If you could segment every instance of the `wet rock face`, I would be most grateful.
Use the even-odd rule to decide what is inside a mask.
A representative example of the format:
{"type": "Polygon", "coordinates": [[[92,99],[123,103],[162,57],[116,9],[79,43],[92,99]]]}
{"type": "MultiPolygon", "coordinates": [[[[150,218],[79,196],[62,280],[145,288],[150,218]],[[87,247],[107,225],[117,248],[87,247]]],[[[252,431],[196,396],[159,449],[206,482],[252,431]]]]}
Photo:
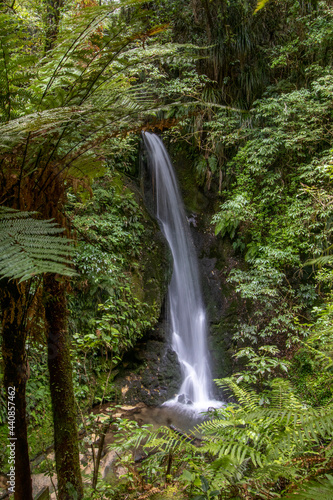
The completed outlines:
{"type": "Polygon", "coordinates": [[[165,322],[163,322],[153,331],[149,332],[145,338],[138,342],[134,349],[125,356],[122,370],[115,382],[121,391],[122,397],[122,401],[127,404],[135,404],[140,401],[150,406],[156,406],[160,405],[176,395],[181,383],[180,366],[176,355],[170,346],[165,322]]]}
{"type": "Polygon", "coordinates": [[[143,284],[145,297],[149,297],[151,301],[155,301],[158,307],[162,304],[159,324],[152,331],[148,331],[143,338],[137,342],[134,348],[125,355],[120,372],[115,381],[116,385],[120,389],[123,403],[128,404],[134,404],[141,402],[151,406],[157,406],[175,396],[181,384],[180,366],[176,355],[171,348],[171,335],[166,319],[166,309],[165,304],[168,286],[172,273],[172,261],[170,251],[164,237],[159,229],[155,216],[155,195],[153,183],[145,155],[142,149],[141,164],[141,190],[145,203],[145,208],[148,216],[156,227],[156,231],[154,235],[154,240],[158,245],[158,250],[154,255],[149,250],[150,242],[147,242],[147,248],[144,252],[142,263],[144,278],[143,284]]]}
{"type": "MultiPolygon", "coordinates": [[[[232,338],[237,328],[239,318],[246,313],[243,302],[235,293],[233,287],[226,281],[231,268],[238,264],[235,257],[231,242],[226,239],[222,240],[214,236],[212,228],[207,229],[203,223],[200,214],[196,214],[197,226],[191,226],[192,237],[198,254],[203,293],[209,329],[208,336],[208,343],[211,359],[211,369],[213,379],[229,376],[233,370],[233,355],[235,347],[232,338]]],[[[122,402],[129,404],[135,404],[141,401],[150,406],[156,406],[174,397],[178,392],[181,385],[181,376],[179,363],[176,355],[171,346],[171,337],[166,320],[162,319],[157,327],[146,335],[124,359],[125,368],[115,381],[122,391],[122,402]]],[[[224,398],[220,392],[216,391],[215,398],[224,398]]],[[[161,316],[165,319],[165,310],[161,316]]]]}
{"type": "Polygon", "coordinates": [[[180,394],[177,399],[178,403],[185,404],[190,406],[194,404],[193,403],[189,397],[185,394],[180,394]]]}

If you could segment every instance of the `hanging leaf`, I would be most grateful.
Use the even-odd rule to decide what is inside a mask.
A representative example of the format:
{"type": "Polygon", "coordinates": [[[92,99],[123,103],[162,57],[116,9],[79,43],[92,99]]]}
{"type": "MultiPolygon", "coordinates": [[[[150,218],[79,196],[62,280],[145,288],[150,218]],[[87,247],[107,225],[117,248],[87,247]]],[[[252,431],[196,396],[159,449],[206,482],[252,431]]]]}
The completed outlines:
{"type": "Polygon", "coordinates": [[[269,0],[258,0],[257,3],[256,10],[255,8],[254,14],[255,14],[264,7],[269,0]]]}

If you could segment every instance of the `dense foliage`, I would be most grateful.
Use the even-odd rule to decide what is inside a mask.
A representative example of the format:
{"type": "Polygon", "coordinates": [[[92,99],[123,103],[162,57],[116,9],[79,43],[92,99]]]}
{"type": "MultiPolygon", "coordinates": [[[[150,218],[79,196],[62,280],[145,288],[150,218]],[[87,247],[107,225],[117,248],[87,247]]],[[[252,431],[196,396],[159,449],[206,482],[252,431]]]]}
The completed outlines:
{"type": "Polygon", "coordinates": [[[192,108],[193,115],[186,118],[177,109],[178,125],[167,134],[170,140],[180,142],[193,160],[197,181],[220,196],[220,207],[212,220],[217,236],[230,239],[240,265],[231,270],[228,280],[246,301],[248,310],[247,321],[243,318],[235,330],[234,340],[241,349],[236,358],[249,357],[247,370],[224,382],[233,392],[238,404],[228,406],[199,429],[208,435],[203,462],[193,458],[198,453],[169,430],[164,430],[154,443],[165,454],[172,452],[175,460],[174,479],[188,482],[190,498],[263,498],[286,497],[291,493],[297,498],[328,498],[332,497],[331,456],[332,394],[331,384],[332,370],[331,288],[332,202],[331,185],[332,157],[332,8],[328,2],[271,2],[255,19],[248,14],[243,25],[244,10],[251,5],[246,2],[228,2],[221,17],[226,23],[215,23],[207,11],[223,9],[211,3],[195,4],[191,12],[186,5],[174,2],[173,9],[182,14],[173,25],[173,34],[205,44],[218,32],[220,38],[208,60],[199,63],[198,70],[212,77],[211,69],[224,50],[230,50],[221,64],[216,63],[217,72],[200,97],[205,106],[192,108]],[[238,78],[246,79],[247,84],[236,84],[238,78]],[[323,428],[315,429],[315,423],[322,422],[323,428]],[[206,19],[206,29],[198,20],[206,19]],[[256,65],[248,63],[256,55],[256,65]],[[274,27],[269,23],[275,15],[274,27]],[[323,479],[308,483],[319,476],[323,479]]]}
{"type": "MultiPolygon", "coordinates": [[[[64,472],[65,455],[56,450],[55,464],[44,461],[39,471],[58,472],[60,500],[72,498],[158,498],[211,499],[332,498],[332,395],[332,281],[332,217],[333,8],[328,0],[289,0],[167,1],[145,2],[130,0],[97,5],[93,2],[19,2],[0,4],[0,204],[0,308],[2,324],[4,387],[14,367],[23,404],[20,423],[28,425],[30,458],[59,440],[62,425],[72,418],[72,440],[78,452],[64,472]],[[113,381],[125,353],[157,322],[161,310],[165,283],[146,272],[162,252],[154,239],[156,228],[138,196],[139,131],[157,128],[191,161],[188,173],[197,187],[216,201],[210,222],[217,239],[232,246],[232,266],[225,279],[243,301],[245,311],[234,326],[233,345],[238,373],[216,383],[232,396],[230,405],[208,413],[207,421],[195,428],[196,436],[165,428],[155,431],[115,417],[101,423],[100,416],[83,417],[82,412],[106,401],[116,403],[122,396],[113,381]],[[124,477],[112,485],[97,480],[100,455],[92,443],[94,471],[83,491],[80,474],[76,426],[79,413],[85,433],[100,434],[101,444],[112,422],[124,477]],[[52,382],[61,369],[49,362],[53,330],[58,328],[64,338],[62,355],[66,386],[52,382]],[[56,393],[62,395],[68,415],[57,415],[56,393]],[[16,361],[12,341],[20,345],[20,361],[16,361]],[[135,451],[139,445],[143,456],[136,462],[135,451]],[[74,251],[69,239],[77,239],[74,251]]],[[[8,449],[0,452],[1,468],[7,469],[8,449]]],[[[6,404],[5,387],[0,388],[0,402],[6,404]]],[[[6,424],[6,411],[0,408],[0,423],[6,424]]],[[[6,427],[2,424],[0,434],[6,439],[6,427]]]]}
{"type": "MultiPolygon", "coordinates": [[[[92,186],[93,196],[89,201],[81,202],[78,195],[69,195],[68,212],[72,226],[77,233],[78,242],[73,262],[80,275],[72,284],[72,293],[70,301],[70,331],[72,332],[76,355],[84,359],[76,376],[87,377],[87,364],[98,372],[112,370],[121,360],[122,356],[148,328],[154,326],[158,318],[160,304],[157,296],[151,297],[148,292],[153,283],[144,283],[144,267],[147,253],[154,255],[154,241],[147,246],[146,241],[152,238],[154,226],[142,213],[142,209],[134,198],[134,193],[126,187],[120,174],[113,173],[100,179],[92,186]],[[106,366],[102,363],[105,357],[106,366]]],[[[88,406],[101,400],[101,380],[95,385],[99,394],[94,394],[88,379],[85,384],[79,384],[80,395],[88,406]]]]}

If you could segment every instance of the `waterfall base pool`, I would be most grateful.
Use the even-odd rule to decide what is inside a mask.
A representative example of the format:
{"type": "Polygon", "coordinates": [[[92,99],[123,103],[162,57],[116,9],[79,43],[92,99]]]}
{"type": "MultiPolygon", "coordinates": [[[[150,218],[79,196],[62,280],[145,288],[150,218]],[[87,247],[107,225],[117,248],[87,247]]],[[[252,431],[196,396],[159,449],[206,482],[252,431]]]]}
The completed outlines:
{"type": "Polygon", "coordinates": [[[169,404],[158,407],[149,407],[145,405],[139,405],[133,413],[131,417],[141,425],[151,424],[155,430],[161,426],[171,426],[184,432],[191,430],[198,424],[202,422],[206,419],[212,417],[214,410],[215,409],[224,405],[220,402],[215,401],[216,405],[202,410],[190,408],[186,405],[177,404],[173,406],[169,404]]]}
{"type": "Polygon", "coordinates": [[[186,414],[184,413],[190,414],[195,416],[198,415],[200,416],[203,412],[208,412],[221,407],[225,405],[223,402],[216,400],[212,400],[193,402],[185,402],[179,401],[182,395],[178,395],[175,398],[167,401],[160,408],[167,408],[171,409],[175,412],[186,414]]]}

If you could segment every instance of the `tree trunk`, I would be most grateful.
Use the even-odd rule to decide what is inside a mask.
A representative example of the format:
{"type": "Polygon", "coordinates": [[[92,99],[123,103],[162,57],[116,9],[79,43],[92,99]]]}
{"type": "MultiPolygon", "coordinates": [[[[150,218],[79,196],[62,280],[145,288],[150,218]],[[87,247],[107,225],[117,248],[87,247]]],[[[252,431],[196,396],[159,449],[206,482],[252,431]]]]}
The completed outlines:
{"type": "Polygon", "coordinates": [[[82,499],[83,491],[80,467],[74,395],[72,381],[72,369],[67,328],[67,311],[65,294],[66,290],[66,283],[58,281],[56,275],[48,275],[44,282],[44,289],[46,294],[45,309],[45,315],[48,325],[48,365],[50,377],[50,386],[53,412],[56,468],[58,480],[58,500],[65,500],[82,499]]]}
{"type": "Polygon", "coordinates": [[[45,49],[45,53],[53,48],[54,48],[57,37],[58,36],[59,24],[61,14],[61,10],[63,6],[63,0],[46,0],[46,11],[47,9],[46,18],[46,28],[45,49]]]}
{"type": "Polygon", "coordinates": [[[26,382],[28,378],[28,369],[25,345],[27,333],[26,329],[27,309],[26,285],[20,285],[13,281],[2,280],[1,284],[5,285],[0,291],[0,305],[2,324],[2,334],[3,340],[2,349],[4,364],[4,385],[7,396],[9,422],[13,422],[14,426],[8,429],[10,457],[9,462],[10,468],[15,467],[9,483],[10,492],[15,491],[14,500],[32,500],[32,487],[27,436],[26,409],[26,382]]]}

